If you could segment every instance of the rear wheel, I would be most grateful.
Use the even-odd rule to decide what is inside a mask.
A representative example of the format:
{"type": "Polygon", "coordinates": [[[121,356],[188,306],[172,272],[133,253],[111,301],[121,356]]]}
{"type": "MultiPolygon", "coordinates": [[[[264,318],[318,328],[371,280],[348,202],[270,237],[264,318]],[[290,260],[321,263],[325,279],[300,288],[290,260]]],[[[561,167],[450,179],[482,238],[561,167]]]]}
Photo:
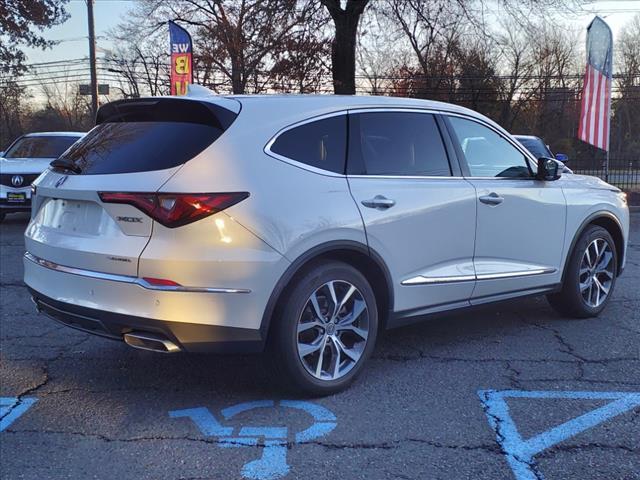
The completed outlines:
{"type": "Polygon", "coordinates": [[[590,225],[581,235],[569,259],[561,292],[548,295],[549,303],[561,314],[578,318],[584,318],[596,316],[604,309],[612,294],[615,285],[617,273],[617,253],[613,239],[607,230],[597,225],[590,225]]]}
{"type": "Polygon", "coordinates": [[[329,262],[314,265],[299,277],[290,292],[285,292],[284,302],[276,314],[270,339],[271,353],[278,376],[286,385],[313,395],[327,395],[344,389],[358,376],[374,347],[378,325],[378,314],[373,290],[366,279],[358,270],[343,262],[329,262]]]}

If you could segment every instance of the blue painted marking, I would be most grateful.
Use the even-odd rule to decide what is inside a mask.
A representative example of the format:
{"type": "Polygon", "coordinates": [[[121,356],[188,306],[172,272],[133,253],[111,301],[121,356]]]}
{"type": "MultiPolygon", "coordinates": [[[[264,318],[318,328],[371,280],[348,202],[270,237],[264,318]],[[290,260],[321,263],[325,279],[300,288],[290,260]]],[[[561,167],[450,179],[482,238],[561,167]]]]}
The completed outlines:
{"type": "Polygon", "coordinates": [[[231,418],[236,415],[253,409],[260,408],[265,408],[274,407],[275,402],[271,400],[261,400],[259,401],[254,401],[242,403],[234,406],[223,409],[221,413],[225,419],[231,418]]]}
{"type": "Polygon", "coordinates": [[[202,407],[197,408],[178,410],[169,412],[169,416],[172,418],[187,417],[191,419],[205,436],[230,436],[233,432],[233,427],[224,427],[220,424],[218,422],[214,415],[206,408],[202,407]]]}
{"type": "Polygon", "coordinates": [[[640,393],[630,392],[562,392],[548,391],[480,390],[478,394],[486,409],[486,413],[489,423],[497,433],[497,440],[504,450],[507,460],[517,480],[538,480],[542,477],[539,472],[534,472],[533,457],[546,449],[612,418],[640,406],[640,393]],[[611,400],[611,402],[539,434],[527,440],[522,438],[510,414],[505,398],[554,399],[570,399],[611,400]]]}
{"type": "Polygon", "coordinates": [[[284,477],[289,473],[290,469],[286,459],[287,449],[286,444],[284,445],[277,441],[265,441],[265,445],[263,449],[263,454],[261,458],[250,462],[244,465],[241,472],[244,478],[259,480],[273,480],[284,477]]]}
{"type": "Polygon", "coordinates": [[[286,407],[299,409],[304,411],[311,415],[317,421],[336,421],[335,415],[330,411],[324,407],[308,402],[304,401],[300,401],[282,400],[279,405],[286,407]]]}
{"type": "Polygon", "coordinates": [[[272,439],[287,438],[287,427],[241,427],[239,435],[243,436],[256,437],[262,437],[272,439]]]}
{"type": "Polygon", "coordinates": [[[315,424],[305,430],[300,432],[296,434],[295,439],[296,443],[305,443],[325,435],[331,432],[335,428],[337,424],[334,422],[316,422],[315,424]]]}
{"type": "MultiPolygon", "coordinates": [[[[238,431],[238,436],[231,436],[234,431],[233,427],[226,427],[220,424],[214,415],[205,407],[172,411],[168,413],[173,418],[184,417],[191,418],[204,436],[219,436],[218,445],[223,448],[231,448],[262,445],[262,457],[246,464],[242,467],[242,474],[244,478],[256,480],[275,480],[288,474],[290,470],[286,457],[288,448],[288,427],[274,426],[241,426],[238,431]]],[[[301,410],[312,416],[315,422],[308,428],[296,434],[294,443],[304,443],[325,435],[332,431],[337,425],[335,415],[329,410],[321,406],[306,401],[281,400],[277,406],[301,410]]],[[[238,404],[221,410],[221,415],[224,419],[228,420],[241,413],[260,408],[275,408],[277,403],[272,400],[261,400],[238,404]]]]}
{"type": "Polygon", "coordinates": [[[13,423],[18,418],[28,410],[38,399],[34,397],[28,397],[20,399],[16,397],[0,397],[0,432],[3,431],[13,423]]]}

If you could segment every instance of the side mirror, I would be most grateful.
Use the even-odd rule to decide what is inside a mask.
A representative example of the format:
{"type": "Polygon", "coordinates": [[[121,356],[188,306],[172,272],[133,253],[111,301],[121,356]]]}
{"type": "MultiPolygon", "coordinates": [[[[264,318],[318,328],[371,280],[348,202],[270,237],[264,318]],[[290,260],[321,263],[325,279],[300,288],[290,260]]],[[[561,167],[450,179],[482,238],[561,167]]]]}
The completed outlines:
{"type": "Polygon", "coordinates": [[[538,166],[536,178],[543,181],[552,181],[556,180],[560,178],[560,165],[555,159],[543,157],[538,159],[538,166]]]}
{"type": "Polygon", "coordinates": [[[5,152],[4,151],[0,151],[0,157],[3,157],[5,152]]]}
{"type": "Polygon", "coordinates": [[[568,155],[561,153],[556,153],[555,158],[557,160],[563,163],[567,163],[569,160],[569,159],[568,155]]]}

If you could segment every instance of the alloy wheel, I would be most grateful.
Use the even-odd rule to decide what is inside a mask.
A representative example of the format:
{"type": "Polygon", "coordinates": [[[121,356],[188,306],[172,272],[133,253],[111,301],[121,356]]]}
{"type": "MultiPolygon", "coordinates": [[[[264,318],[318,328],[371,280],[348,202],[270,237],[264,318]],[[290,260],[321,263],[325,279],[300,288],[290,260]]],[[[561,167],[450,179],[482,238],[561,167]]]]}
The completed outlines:
{"type": "Polygon", "coordinates": [[[298,355],[305,369],[318,380],[335,380],[342,377],[354,368],[364,353],[369,335],[369,318],[367,305],[361,292],[349,282],[336,280],[327,282],[315,290],[308,299],[298,320],[297,329],[297,343],[298,355]]]}
{"type": "Polygon", "coordinates": [[[608,297],[614,277],[614,273],[613,251],[607,240],[600,238],[596,238],[587,247],[583,255],[579,271],[579,286],[582,297],[586,304],[593,308],[599,307],[608,297]]]}

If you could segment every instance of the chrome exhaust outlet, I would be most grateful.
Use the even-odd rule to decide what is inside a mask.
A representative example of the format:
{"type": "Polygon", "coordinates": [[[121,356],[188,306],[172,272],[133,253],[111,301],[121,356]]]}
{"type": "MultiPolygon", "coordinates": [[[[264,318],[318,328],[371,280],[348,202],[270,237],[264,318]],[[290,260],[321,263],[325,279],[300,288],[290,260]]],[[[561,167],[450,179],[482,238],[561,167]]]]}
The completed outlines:
{"type": "Polygon", "coordinates": [[[140,349],[145,350],[164,353],[175,353],[180,351],[180,347],[169,340],[161,336],[149,333],[132,332],[133,333],[124,334],[124,340],[129,346],[140,349]]]}

